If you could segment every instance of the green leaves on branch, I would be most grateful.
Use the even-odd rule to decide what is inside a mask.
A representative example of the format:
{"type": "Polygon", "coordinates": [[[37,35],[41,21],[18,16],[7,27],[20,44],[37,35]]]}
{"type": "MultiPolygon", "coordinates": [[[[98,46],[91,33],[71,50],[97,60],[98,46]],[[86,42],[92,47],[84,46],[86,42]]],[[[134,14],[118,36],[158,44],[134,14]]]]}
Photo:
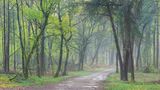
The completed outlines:
{"type": "Polygon", "coordinates": [[[37,9],[33,7],[31,8],[25,7],[24,9],[24,13],[27,19],[30,20],[36,20],[41,21],[43,17],[42,12],[37,9]]]}

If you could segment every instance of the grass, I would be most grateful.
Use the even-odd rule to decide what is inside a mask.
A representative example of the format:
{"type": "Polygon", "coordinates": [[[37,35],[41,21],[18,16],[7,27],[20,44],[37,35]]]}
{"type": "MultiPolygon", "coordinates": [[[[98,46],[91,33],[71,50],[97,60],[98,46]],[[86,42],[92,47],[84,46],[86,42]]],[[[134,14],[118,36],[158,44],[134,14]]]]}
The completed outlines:
{"type": "Polygon", "coordinates": [[[8,76],[3,74],[0,74],[0,88],[7,88],[16,87],[18,85],[13,82],[10,82],[8,76]]]}
{"type": "Polygon", "coordinates": [[[52,84],[58,83],[67,79],[69,76],[65,76],[56,78],[52,77],[42,77],[40,78],[36,76],[33,76],[31,77],[27,80],[22,81],[18,83],[15,83],[19,86],[26,86],[39,85],[44,85],[50,83],[54,83],[52,84]]]}
{"type": "Polygon", "coordinates": [[[160,74],[152,73],[147,74],[143,73],[136,73],[135,75],[136,81],[135,83],[131,82],[124,82],[119,80],[119,76],[118,74],[114,74],[110,76],[107,80],[105,84],[106,84],[105,87],[106,85],[106,90],[160,90],[160,84],[156,84],[152,82],[159,80],[160,80],[160,74]]]}
{"type": "Polygon", "coordinates": [[[73,77],[84,76],[88,75],[92,73],[91,71],[75,71],[73,72],[69,72],[69,76],[73,77]]]}

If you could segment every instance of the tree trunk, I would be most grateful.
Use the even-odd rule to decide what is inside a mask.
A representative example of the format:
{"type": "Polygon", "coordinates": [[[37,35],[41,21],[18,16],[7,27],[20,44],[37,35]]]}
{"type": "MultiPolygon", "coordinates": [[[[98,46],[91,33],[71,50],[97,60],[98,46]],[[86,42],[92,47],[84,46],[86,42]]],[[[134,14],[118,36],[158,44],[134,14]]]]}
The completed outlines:
{"type": "Polygon", "coordinates": [[[17,12],[17,18],[19,31],[20,43],[22,54],[22,66],[23,74],[25,79],[28,79],[28,69],[25,62],[25,50],[23,42],[22,33],[22,28],[20,18],[20,10],[19,12],[20,8],[19,10],[19,4],[18,0],[16,0],[17,12]]]}
{"type": "Polygon", "coordinates": [[[118,58],[119,60],[118,56],[118,52],[116,55],[116,73],[119,73],[119,70],[118,65],[119,67],[118,60],[119,62],[118,58]]]}
{"type": "MultiPolygon", "coordinates": [[[[156,39],[156,30],[154,30],[153,33],[153,64],[156,69],[156,41],[155,43],[156,39]]],[[[156,21],[156,20],[155,19],[155,21],[156,21]]],[[[156,23],[155,22],[155,24],[156,24],[156,23]]]]}
{"type": "Polygon", "coordinates": [[[159,66],[159,24],[158,15],[157,18],[157,37],[156,35],[157,39],[157,44],[156,47],[157,45],[156,51],[157,49],[156,56],[156,67],[158,70],[159,66]]]}
{"type": "Polygon", "coordinates": [[[10,13],[9,6],[9,0],[8,0],[7,5],[7,9],[8,13],[7,11],[8,15],[7,13],[8,16],[7,21],[8,19],[7,26],[8,24],[8,29],[6,29],[6,4],[5,6],[6,2],[4,1],[3,0],[4,8],[4,33],[3,31],[4,35],[3,39],[4,43],[3,41],[4,47],[4,55],[3,60],[4,58],[3,63],[3,68],[5,73],[9,73],[9,56],[10,42],[9,44],[10,40],[10,15],[9,11],[10,13]]]}
{"type": "Polygon", "coordinates": [[[93,58],[92,61],[91,65],[93,65],[95,61],[96,58],[96,64],[98,60],[97,61],[98,57],[97,59],[99,52],[99,51],[102,41],[97,44],[99,45],[96,45],[97,47],[93,58]]]}
{"type": "Polygon", "coordinates": [[[62,65],[63,53],[63,44],[64,40],[63,39],[64,37],[63,32],[62,19],[60,11],[60,5],[58,5],[58,10],[59,10],[58,14],[59,26],[60,28],[59,29],[61,33],[61,35],[60,40],[61,38],[60,47],[60,52],[59,61],[58,68],[56,72],[55,77],[58,77],[61,70],[62,65]]]}
{"type": "Polygon", "coordinates": [[[6,52],[5,48],[6,46],[6,34],[5,36],[6,32],[6,12],[5,8],[6,10],[6,5],[4,4],[6,4],[5,0],[3,0],[4,8],[3,6],[4,13],[3,11],[4,15],[4,25],[3,29],[4,27],[3,36],[3,41],[2,39],[3,43],[2,41],[3,45],[3,49],[4,47],[3,54],[3,67],[5,73],[6,71],[5,58],[6,54],[5,56],[6,52]]]}
{"type": "Polygon", "coordinates": [[[109,5],[107,5],[107,7],[109,15],[111,25],[114,37],[117,51],[119,57],[120,71],[120,79],[123,80],[123,75],[124,77],[123,72],[124,71],[122,58],[120,48],[118,38],[116,33],[115,24],[114,26],[114,21],[111,10],[109,5]]]}
{"type": "Polygon", "coordinates": [[[147,25],[147,22],[143,27],[142,34],[139,41],[138,46],[137,54],[136,63],[136,70],[139,70],[139,64],[140,56],[141,52],[140,54],[141,50],[141,45],[143,38],[144,32],[147,25]]]}
{"type": "MultiPolygon", "coordinates": [[[[39,53],[39,47],[37,45],[36,50],[36,56],[37,68],[37,76],[40,77],[41,77],[40,65],[40,61],[39,56],[40,58],[39,53]]],[[[35,34],[36,38],[38,35],[38,30],[37,32],[38,29],[36,25],[35,30],[35,34]]],[[[38,41],[37,43],[39,43],[38,41]]],[[[37,22],[36,21],[36,23],[37,23],[37,22]]]]}
{"type": "Polygon", "coordinates": [[[14,10],[12,10],[13,20],[12,25],[13,23],[13,28],[12,29],[14,30],[11,30],[15,33],[13,33],[14,47],[13,45],[14,49],[14,59],[13,57],[14,63],[14,70],[16,73],[16,63],[17,65],[16,58],[16,52],[15,54],[16,50],[16,38],[15,31],[16,32],[15,28],[15,24],[14,23],[15,23],[15,19],[14,14],[15,16],[14,10]]]}
{"type": "MultiPolygon", "coordinates": [[[[45,33],[44,29],[41,29],[42,34],[41,41],[41,46],[40,50],[41,48],[40,52],[40,56],[41,64],[40,62],[41,66],[41,75],[44,75],[45,73],[45,59],[44,61],[45,57],[44,53],[45,43],[45,33]]],[[[42,26],[42,28],[43,28],[43,27],[42,26]]]]}
{"type": "Polygon", "coordinates": [[[66,48],[66,57],[65,64],[64,68],[63,75],[67,75],[67,68],[69,56],[69,50],[68,43],[65,44],[66,48]]]}
{"type": "Polygon", "coordinates": [[[53,64],[52,59],[52,50],[53,42],[53,38],[48,38],[48,45],[49,51],[48,55],[49,53],[48,58],[48,69],[52,69],[53,65],[52,67],[53,64]]]}

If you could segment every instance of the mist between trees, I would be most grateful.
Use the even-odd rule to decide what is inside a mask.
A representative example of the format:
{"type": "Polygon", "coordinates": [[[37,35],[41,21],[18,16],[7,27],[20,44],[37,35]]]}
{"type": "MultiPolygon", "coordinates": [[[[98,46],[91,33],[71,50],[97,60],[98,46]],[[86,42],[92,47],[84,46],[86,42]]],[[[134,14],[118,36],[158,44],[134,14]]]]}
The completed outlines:
{"type": "Polygon", "coordinates": [[[28,79],[29,75],[36,75],[39,77],[44,76],[50,74],[56,77],[63,75],[67,75],[68,71],[72,71],[75,70],[79,71],[84,70],[84,66],[104,65],[104,64],[116,66],[116,71],[120,73],[120,80],[128,81],[128,73],[131,73],[131,80],[134,81],[135,79],[134,75],[134,71],[150,72],[152,68],[159,71],[159,1],[153,0],[0,0],[0,14],[1,26],[0,30],[1,34],[1,44],[0,48],[1,52],[1,61],[1,72],[6,74],[10,73],[11,74],[13,73],[18,75],[21,74],[24,79],[28,79]]]}

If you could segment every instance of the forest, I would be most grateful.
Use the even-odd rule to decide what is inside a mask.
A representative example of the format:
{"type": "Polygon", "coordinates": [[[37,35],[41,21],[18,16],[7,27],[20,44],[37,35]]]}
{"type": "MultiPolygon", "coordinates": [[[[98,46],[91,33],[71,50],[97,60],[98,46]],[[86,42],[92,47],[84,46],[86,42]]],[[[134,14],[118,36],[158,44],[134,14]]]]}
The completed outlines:
{"type": "Polygon", "coordinates": [[[159,7],[160,0],[0,0],[0,90],[160,90],[160,51],[159,20],[160,14],[159,7]]]}

